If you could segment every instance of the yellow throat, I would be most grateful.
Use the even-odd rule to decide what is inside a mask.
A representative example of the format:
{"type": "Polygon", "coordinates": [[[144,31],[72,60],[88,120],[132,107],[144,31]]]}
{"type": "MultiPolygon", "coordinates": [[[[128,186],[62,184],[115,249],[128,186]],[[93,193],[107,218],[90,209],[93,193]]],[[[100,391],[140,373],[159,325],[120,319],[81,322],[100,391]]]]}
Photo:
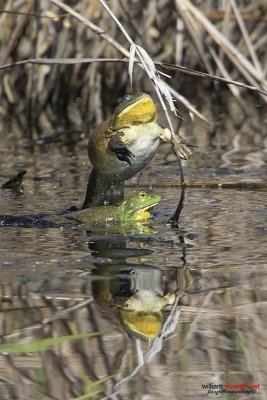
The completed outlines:
{"type": "Polygon", "coordinates": [[[134,97],[126,96],[127,102],[123,102],[119,105],[115,111],[111,122],[112,128],[116,130],[122,128],[131,127],[132,125],[143,124],[157,121],[157,112],[155,106],[151,97],[144,93],[140,93],[134,97]]]}

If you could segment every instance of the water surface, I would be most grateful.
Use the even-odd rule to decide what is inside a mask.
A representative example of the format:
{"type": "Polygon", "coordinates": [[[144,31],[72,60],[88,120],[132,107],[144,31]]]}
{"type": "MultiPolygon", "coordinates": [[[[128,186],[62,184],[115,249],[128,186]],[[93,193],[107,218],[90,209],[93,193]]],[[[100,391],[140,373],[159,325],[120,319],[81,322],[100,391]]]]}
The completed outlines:
{"type": "MultiPolygon", "coordinates": [[[[126,196],[144,188],[148,193],[160,194],[163,199],[154,211],[151,220],[135,225],[100,227],[28,228],[0,227],[0,264],[1,272],[0,295],[1,300],[0,321],[1,346],[36,342],[35,347],[0,347],[0,399],[63,399],[88,398],[103,399],[113,394],[113,399],[201,399],[211,390],[208,398],[217,398],[225,384],[254,386],[251,393],[224,393],[225,398],[266,399],[266,353],[267,249],[266,242],[267,220],[267,200],[266,181],[266,146],[246,141],[237,147],[237,139],[223,149],[207,147],[195,151],[197,156],[184,166],[187,181],[186,202],[177,229],[165,223],[175,210],[179,197],[179,189],[167,184],[180,182],[174,155],[165,144],[154,160],[143,173],[136,189],[137,177],[127,183],[126,196]],[[44,339],[66,337],[59,343],[49,342],[46,349],[44,339]],[[237,183],[230,189],[224,189],[223,183],[237,183]],[[94,337],[78,337],[89,333],[101,333],[94,337]],[[203,182],[199,187],[190,187],[190,183],[203,182]],[[210,182],[217,183],[213,188],[207,187],[210,182]]],[[[82,136],[69,137],[68,142],[54,143],[31,142],[9,129],[7,135],[1,139],[0,184],[22,169],[27,170],[23,186],[18,190],[0,190],[0,214],[20,214],[51,212],[82,204],[90,167],[87,160],[86,148],[87,140],[82,136]]]]}

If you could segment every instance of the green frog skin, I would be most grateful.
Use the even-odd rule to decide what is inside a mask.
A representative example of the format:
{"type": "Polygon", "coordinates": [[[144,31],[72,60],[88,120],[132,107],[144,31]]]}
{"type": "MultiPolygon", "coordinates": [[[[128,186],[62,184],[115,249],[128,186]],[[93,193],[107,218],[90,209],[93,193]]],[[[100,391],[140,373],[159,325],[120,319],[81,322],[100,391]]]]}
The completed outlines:
{"type": "Polygon", "coordinates": [[[137,195],[126,199],[122,201],[117,205],[92,207],[86,209],[54,215],[30,215],[20,216],[4,215],[0,216],[0,226],[43,227],[57,227],[67,225],[100,225],[114,223],[118,222],[122,224],[125,222],[141,221],[150,218],[151,211],[161,200],[160,196],[154,195],[148,195],[144,192],[139,192],[137,195]]]}
{"type": "MultiPolygon", "coordinates": [[[[132,177],[142,170],[152,159],[156,153],[161,141],[171,143],[173,143],[171,132],[169,128],[163,128],[157,123],[158,118],[156,109],[152,99],[147,93],[140,93],[133,96],[125,96],[122,101],[115,110],[111,118],[103,123],[93,131],[89,138],[88,147],[88,155],[93,167],[89,179],[85,201],[82,208],[115,203],[123,199],[124,181],[132,177]]],[[[186,143],[180,135],[176,135],[178,141],[179,155],[182,159],[187,159],[191,152],[186,145],[186,143]]]]}

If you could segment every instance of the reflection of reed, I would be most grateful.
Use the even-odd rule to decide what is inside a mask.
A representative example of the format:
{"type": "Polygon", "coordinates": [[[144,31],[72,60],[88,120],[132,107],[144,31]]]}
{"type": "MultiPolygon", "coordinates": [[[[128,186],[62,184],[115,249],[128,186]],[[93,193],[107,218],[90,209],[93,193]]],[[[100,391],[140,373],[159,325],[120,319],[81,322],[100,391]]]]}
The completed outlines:
{"type": "Polygon", "coordinates": [[[237,134],[234,138],[232,142],[233,146],[233,149],[229,150],[229,151],[222,154],[221,157],[222,158],[224,162],[221,166],[221,168],[225,168],[230,166],[228,165],[231,165],[231,159],[232,155],[240,151],[240,134],[237,134]]]}
{"type": "Polygon", "coordinates": [[[267,140],[266,137],[263,141],[264,148],[263,149],[263,150],[255,152],[255,151],[249,153],[245,155],[245,159],[249,161],[249,165],[245,166],[248,168],[252,166],[257,167],[261,167],[265,165],[264,157],[267,152],[267,140]]]}
{"type": "MultiPolygon", "coordinates": [[[[177,309],[176,304],[171,307],[173,313],[170,320],[165,314],[165,324],[160,335],[151,345],[127,339],[119,328],[115,318],[108,314],[90,298],[90,285],[82,281],[66,282],[29,282],[21,284],[1,283],[1,343],[31,341],[43,338],[98,331],[104,331],[105,335],[72,343],[60,345],[56,348],[37,354],[0,355],[0,374],[3,378],[0,387],[0,399],[36,399],[36,392],[47,391],[42,398],[49,399],[75,398],[84,393],[82,376],[86,377],[89,386],[103,377],[116,374],[116,379],[110,377],[109,381],[93,388],[100,398],[105,398],[106,394],[116,391],[120,387],[121,392],[131,397],[131,387],[134,381],[130,377],[134,372],[140,383],[149,380],[147,389],[151,396],[161,395],[163,399],[170,397],[174,390],[183,398],[188,393],[200,394],[201,382],[216,380],[220,383],[227,383],[231,374],[233,382],[242,381],[264,383],[265,364],[266,318],[264,311],[266,307],[266,296],[264,290],[266,278],[266,270],[253,267],[250,271],[246,270],[245,281],[239,286],[219,288],[224,281],[226,270],[209,269],[201,278],[214,283],[217,289],[197,293],[191,290],[188,295],[182,298],[182,304],[177,309]],[[245,282],[254,282],[253,287],[246,286],[245,282]],[[14,395],[10,398],[6,393],[11,390],[14,395]],[[139,361],[135,359],[139,353],[139,361]]],[[[197,282],[198,276],[196,271],[191,277],[197,282]]],[[[266,395],[262,386],[262,399],[266,395]]],[[[192,287],[196,286],[193,280],[192,287]]]]}
{"type": "MultiPolygon", "coordinates": [[[[114,374],[120,374],[126,358],[132,358],[134,353],[131,344],[112,315],[108,317],[94,301],[86,284],[68,281],[64,282],[48,280],[40,283],[31,281],[13,285],[7,282],[1,285],[2,310],[3,324],[1,334],[3,343],[10,344],[8,355],[2,355],[0,370],[5,376],[4,369],[8,365],[6,381],[7,387],[14,385],[17,389],[16,395],[18,399],[30,399],[34,392],[47,392],[47,398],[69,398],[82,394],[82,375],[88,380],[87,389],[90,393],[90,381],[94,383],[94,394],[103,393],[103,387],[100,381],[104,375],[109,382],[104,392],[111,392],[121,381],[121,377],[114,379],[114,374]],[[73,341],[66,339],[72,335],[88,332],[100,332],[98,337],[73,341]],[[57,343],[57,347],[43,350],[48,338],[65,336],[65,339],[57,343]],[[21,343],[26,340],[31,343],[26,347],[16,347],[16,353],[12,351],[12,343],[21,343]],[[31,354],[31,344],[37,340],[40,347],[35,355],[31,354]],[[27,382],[27,392],[18,382],[27,382]],[[34,378],[34,371],[38,372],[38,379],[34,378]],[[26,354],[21,356],[20,351],[26,354]]],[[[145,293],[146,314],[153,306],[153,313],[160,313],[162,308],[169,303],[174,303],[167,319],[164,323],[160,334],[144,357],[144,362],[141,361],[143,357],[139,339],[135,340],[137,348],[139,342],[139,363],[136,372],[159,353],[166,338],[176,328],[180,311],[177,306],[184,281],[180,269],[177,275],[179,289],[176,294],[171,292],[164,294],[161,287],[163,274],[160,269],[144,264],[132,264],[125,261],[127,257],[135,255],[140,258],[151,255],[152,251],[144,248],[127,248],[124,238],[107,240],[100,235],[100,239],[90,239],[90,248],[96,259],[96,272],[92,277],[92,285],[99,284],[99,289],[92,290],[94,295],[104,289],[103,297],[97,295],[97,299],[108,303],[107,289],[112,292],[109,283],[117,284],[116,296],[120,284],[123,283],[123,295],[127,301],[129,295],[125,287],[127,278],[126,269],[130,271],[130,280],[136,267],[136,281],[132,286],[133,290],[130,295],[139,289],[138,310],[142,309],[142,293],[145,293]],[[114,261],[105,265],[98,261],[103,254],[114,261]],[[150,302],[147,291],[150,286],[155,293],[150,302]],[[113,282],[117,274],[119,282],[113,282]],[[158,304],[152,305],[157,298],[158,304]]],[[[165,273],[165,281],[173,279],[165,273]]],[[[128,377],[128,381],[136,373],[132,372],[128,377]]],[[[113,310],[114,303],[108,306],[113,310]]]]}
{"type": "Polygon", "coordinates": [[[262,158],[264,157],[264,153],[266,153],[266,138],[263,142],[264,146],[263,150],[259,151],[253,151],[249,152],[247,151],[243,156],[242,154],[242,148],[240,142],[241,138],[241,134],[237,134],[234,138],[232,142],[234,148],[222,154],[221,157],[222,158],[224,162],[220,167],[223,168],[234,166],[235,163],[234,156],[242,158],[243,157],[245,165],[242,165],[242,161],[240,164],[241,164],[243,168],[249,168],[254,167],[254,168],[262,166],[266,164],[262,158]]]}

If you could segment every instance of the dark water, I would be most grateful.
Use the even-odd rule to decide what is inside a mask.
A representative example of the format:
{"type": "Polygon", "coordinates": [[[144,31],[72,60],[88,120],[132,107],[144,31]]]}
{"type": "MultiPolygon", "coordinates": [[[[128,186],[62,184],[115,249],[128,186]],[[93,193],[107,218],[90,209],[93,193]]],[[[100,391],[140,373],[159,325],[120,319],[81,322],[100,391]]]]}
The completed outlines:
{"type": "MultiPolygon", "coordinates": [[[[187,183],[202,182],[202,187],[187,187],[186,201],[177,230],[165,223],[176,208],[180,190],[167,184],[180,182],[175,160],[169,147],[164,145],[156,158],[141,176],[138,189],[161,195],[162,200],[153,213],[151,221],[130,225],[104,227],[77,227],[45,229],[6,227],[0,228],[1,307],[0,314],[0,399],[150,399],[203,399],[210,389],[209,398],[226,398],[265,399],[267,395],[266,309],[267,263],[267,197],[266,184],[266,136],[251,143],[249,137],[243,143],[236,135],[224,147],[208,145],[195,151],[196,157],[185,166],[187,183]],[[244,385],[251,393],[221,393],[227,384],[244,385]],[[223,183],[237,183],[230,189],[224,189],[223,183]],[[89,333],[100,333],[93,337],[78,337],[89,333]],[[219,186],[207,187],[210,182],[217,182],[219,186]],[[62,336],[61,342],[48,341],[62,336]]],[[[21,169],[25,169],[24,186],[17,190],[0,190],[0,214],[14,214],[50,212],[82,204],[89,168],[86,151],[87,139],[69,136],[68,142],[52,143],[30,142],[9,126],[1,139],[0,185],[21,169]]],[[[130,195],[137,190],[135,178],[127,184],[126,195],[130,195]]]]}

